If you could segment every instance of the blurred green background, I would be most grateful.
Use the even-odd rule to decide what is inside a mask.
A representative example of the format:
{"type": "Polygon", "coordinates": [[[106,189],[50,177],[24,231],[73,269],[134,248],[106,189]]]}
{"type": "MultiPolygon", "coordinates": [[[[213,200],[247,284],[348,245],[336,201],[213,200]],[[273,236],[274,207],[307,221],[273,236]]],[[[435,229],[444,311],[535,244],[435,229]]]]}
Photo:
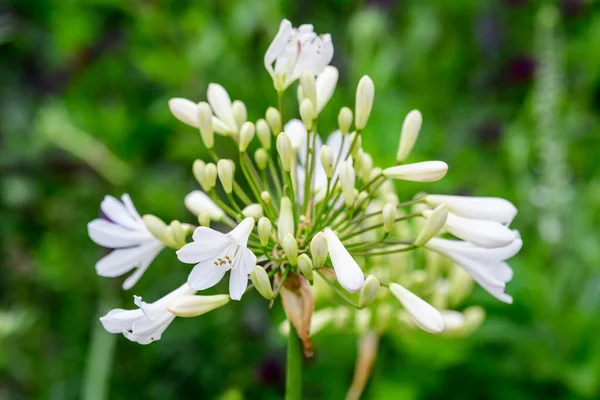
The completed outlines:
{"type": "MultiPolygon", "coordinates": [[[[171,96],[204,100],[208,82],[223,83],[233,98],[246,101],[250,120],[256,120],[277,100],[261,60],[282,19],[314,24],[317,32],[332,34],[341,81],[319,124],[325,132],[334,128],[336,113],[342,105],[353,105],[355,85],[362,74],[370,74],[376,85],[375,107],[362,142],[380,166],[393,163],[402,120],[413,107],[421,110],[425,121],[412,160],[441,159],[451,166],[446,179],[425,189],[431,191],[506,197],[520,208],[514,226],[522,232],[525,247],[511,263],[516,273],[507,290],[516,300],[512,306],[502,304],[478,288],[468,304],[482,304],[489,314],[484,325],[470,339],[454,340],[422,334],[384,338],[365,399],[600,399],[600,211],[600,46],[600,8],[594,0],[328,1],[223,0],[217,1],[15,0],[0,5],[0,399],[193,399],[281,398],[286,346],[275,327],[283,318],[278,306],[273,314],[255,293],[237,303],[197,319],[176,319],[160,341],[145,347],[103,332],[97,318],[111,307],[132,307],[131,294],[120,291],[120,280],[96,277],[94,265],[104,252],[87,237],[86,223],[96,217],[103,194],[130,193],[141,213],[153,213],[167,220],[193,218],[183,207],[183,195],[197,187],[191,173],[191,162],[205,154],[198,133],[171,117],[166,103],[171,96]]],[[[326,332],[315,338],[315,356],[305,362],[305,398],[342,398],[351,380],[356,353],[354,336],[326,332]]],[[[164,251],[132,291],[152,300],[178,286],[188,271],[164,251]]],[[[399,187],[400,198],[411,196],[420,186],[399,187]]],[[[286,104],[291,115],[296,95],[289,92],[286,104]]]]}

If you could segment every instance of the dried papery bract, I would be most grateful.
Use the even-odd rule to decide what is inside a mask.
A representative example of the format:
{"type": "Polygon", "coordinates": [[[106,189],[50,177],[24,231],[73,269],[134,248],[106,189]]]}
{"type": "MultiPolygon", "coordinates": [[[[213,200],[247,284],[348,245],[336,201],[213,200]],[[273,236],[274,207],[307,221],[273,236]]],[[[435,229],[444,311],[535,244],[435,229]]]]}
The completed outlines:
{"type": "MultiPolygon", "coordinates": [[[[312,316],[314,309],[314,301],[312,291],[306,279],[296,274],[290,273],[287,277],[282,286],[280,292],[281,299],[284,310],[288,319],[294,327],[298,336],[302,340],[305,357],[309,357],[313,355],[312,342],[310,336],[310,329],[312,316]]],[[[276,274],[275,284],[278,286],[282,284],[282,276],[276,274]]]]}

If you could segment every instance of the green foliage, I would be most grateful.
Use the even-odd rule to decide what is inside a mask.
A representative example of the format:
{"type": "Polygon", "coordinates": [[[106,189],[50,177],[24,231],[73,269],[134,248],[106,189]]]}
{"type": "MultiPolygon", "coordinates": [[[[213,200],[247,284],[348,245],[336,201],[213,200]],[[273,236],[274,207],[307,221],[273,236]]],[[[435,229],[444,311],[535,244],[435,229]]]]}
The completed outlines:
{"type": "MultiPolygon", "coordinates": [[[[171,96],[203,101],[209,81],[224,84],[233,98],[245,101],[252,121],[277,100],[261,59],[282,18],[314,24],[318,32],[331,32],[335,47],[334,65],[340,69],[340,87],[323,113],[322,121],[334,121],[340,106],[354,104],[354,90],[360,76],[369,73],[376,85],[375,106],[362,143],[380,165],[393,164],[402,119],[412,108],[420,109],[424,117],[423,128],[411,160],[444,159],[451,167],[444,181],[428,185],[405,184],[397,190],[408,195],[418,190],[506,197],[521,210],[514,224],[524,237],[524,250],[511,262],[516,274],[508,289],[516,304],[506,307],[478,288],[470,303],[483,305],[489,315],[481,329],[469,339],[436,338],[424,333],[384,339],[364,398],[381,399],[551,399],[596,398],[600,397],[600,286],[599,251],[600,195],[599,50],[600,15],[590,1],[568,0],[558,2],[508,1],[352,1],[288,2],[239,0],[166,2],[98,0],[16,0],[0,9],[0,258],[0,399],[74,399],[99,393],[102,383],[83,378],[104,367],[93,364],[97,355],[114,348],[107,399],[282,398],[286,341],[275,329],[284,316],[277,304],[272,314],[258,296],[195,319],[178,319],[159,342],[144,347],[98,331],[98,316],[112,307],[133,307],[131,293],[121,293],[120,282],[95,276],[94,263],[104,253],[87,238],[86,223],[96,216],[103,194],[130,193],[139,209],[169,220],[187,215],[181,200],[195,185],[190,169],[191,161],[205,155],[198,133],[171,117],[166,103],[171,96]],[[103,335],[100,348],[91,346],[93,335],[103,335]]],[[[351,379],[356,353],[354,337],[325,332],[315,338],[315,357],[304,362],[305,398],[343,398],[351,379]]],[[[161,254],[134,290],[152,301],[178,285],[187,274],[188,268],[167,254],[161,254]]],[[[294,114],[291,90],[286,101],[287,116],[294,114]]],[[[319,126],[325,133],[335,128],[325,122],[319,126]]]]}

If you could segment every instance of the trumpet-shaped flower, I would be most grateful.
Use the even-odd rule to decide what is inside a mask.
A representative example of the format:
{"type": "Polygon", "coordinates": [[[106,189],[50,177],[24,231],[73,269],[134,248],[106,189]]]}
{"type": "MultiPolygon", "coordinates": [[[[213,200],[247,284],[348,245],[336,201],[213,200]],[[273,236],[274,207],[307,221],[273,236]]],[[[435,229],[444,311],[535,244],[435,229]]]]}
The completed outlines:
{"type": "Polygon", "coordinates": [[[230,297],[234,300],[240,300],[247,286],[249,275],[256,264],[257,258],[246,246],[254,224],[254,219],[250,217],[243,220],[237,227],[227,234],[222,233],[206,227],[198,227],[194,232],[192,241],[176,252],[180,261],[185,263],[196,264],[188,278],[188,285],[197,290],[204,290],[217,284],[224,276],[227,271],[231,271],[229,285],[230,297]]]}
{"type": "Polygon", "coordinates": [[[121,198],[121,202],[112,196],[106,196],[101,204],[101,210],[106,218],[99,218],[92,221],[88,224],[88,233],[91,239],[97,244],[114,250],[96,263],[96,270],[98,275],[106,277],[117,277],[135,269],[134,273],[125,280],[122,286],[127,290],[134,286],[160,251],[164,248],[164,244],[150,233],[128,195],[124,194],[121,198]]]}
{"type": "Polygon", "coordinates": [[[356,292],[362,289],[365,280],[363,272],[356,262],[349,253],[335,233],[331,229],[327,228],[323,231],[328,247],[329,255],[339,283],[343,287],[350,292],[356,292]]]}
{"type": "Polygon", "coordinates": [[[431,206],[435,207],[440,204],[445,204],[451,212],[463,217],[484,220],[495,221],[504,224],[510,224],[517,213],[516,207],[509,201],[501,198],[485,197],[474,197],[446,195],[427,195],[425,201],[431,206]]]}
{"type": "Polygon", "coordinates": [[[509,265],[504,261],[512,257],[519,251],[522,246],[522,240],[516,237],[509,245],[503,247],[491,248],[483,248],[467,242],[435,238],[431,239],[424,247],[437,252],[451,259],[469,273],[474,280],[493,296],[502,301],[508,303],[512,303],[512,297],[504,292],[506,284],[512,279],[513,273],[509,265]]]}
{"type": "Polygon", "coordinates": [[[134,295],[135,303],[139,308],[131,310],[118,309],[114,309],[99,319],[108,333],[122,333],[128,340],[142,344],[148,344],[160,339],[163,333],[175,318],[174,314],[170,312],[168,308],[171,303],[180,297],[193,294],[196,290],[185,284],[153,303],[149,303],[143,302],[141,297],[134,295]]]}
{"type": "Polygon", "coordinates": [[[302,25],[298,28],[293,28],[289,20],[282,20],[277,34],[264,55],[264,65],[272,78],[277,91],[283,91],[292,83],[299,78],[304,71],[308,71],[315,76],[321,73],[330,62],[333,57],[333,45],[329,34],[317,35],[313,30],[313,26],[308,24],[302,25]]]}

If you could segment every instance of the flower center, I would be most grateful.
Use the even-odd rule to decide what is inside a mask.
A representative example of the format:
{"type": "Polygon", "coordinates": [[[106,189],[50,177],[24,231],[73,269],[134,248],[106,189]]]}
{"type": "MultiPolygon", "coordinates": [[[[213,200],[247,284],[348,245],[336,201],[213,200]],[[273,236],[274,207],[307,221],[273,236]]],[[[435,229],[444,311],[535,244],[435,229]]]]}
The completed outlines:
{"type": "Polygon", "coordinates": [[[241,247],[236,243],[232,241],[222,254],[213,261],[214,265],[216,266],[225,268],[227,270],[234,269],[238,264],[239,259],[242,253],[241,247]]]}

